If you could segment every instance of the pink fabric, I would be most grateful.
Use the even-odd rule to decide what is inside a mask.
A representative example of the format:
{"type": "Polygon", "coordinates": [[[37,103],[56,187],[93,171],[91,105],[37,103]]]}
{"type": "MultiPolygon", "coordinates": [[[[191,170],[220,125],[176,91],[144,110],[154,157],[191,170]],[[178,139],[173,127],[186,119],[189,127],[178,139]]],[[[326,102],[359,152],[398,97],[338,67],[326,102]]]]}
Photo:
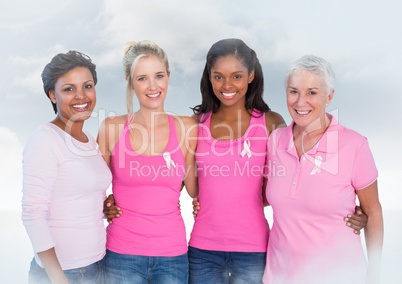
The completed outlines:
{"type": "MultiPolygon", "coordinates": [[[[89,142],[83,143],[76,140],[53,124],[49,123],[40,127],[32,136],[24,149],[23,160],[23,184],[22,219],[32,244],[35,253],[44,251],[54,247],[62,269],[72,269],[89,265],[103,258],[105,252],[106,234],[103,219],[103,202],[105,198],[105,193],[111,182],[111,172],[100,154],[96,140],[86,132],[89,142]]],[[[37,263],[41,265],[40,259],[35,255],[37,263]]]]}
{"type": "MultiPolygon", "coordinates": [[[[199,124],[199,137],[196,155],[198,170],[199,192],[199,199],[201,207],[197,217],[191,234],[190,245],[199,249],[225,251],[248,252],[265,252],[269,233],[269,227],[264,215],[264,210],[262,196],[263,170],[266,157],[267,133],[265,123],[265,115],[251,118],[249,127],[242,137],[232,140],[217,140],[212,137],[210,131],[211,112],[205,116],[206,120],[199,124]],[[250,149],[250,158],[245,148],[248,144],[250,149]]],[[[255,116],[260,115],[253,112],[255,116]]]]}
{"type": "Polygon", "coordinates": [[[268,144],[268,152],[269,178],[266,189],[268,201],[272,206],[274,214],[274,220],[267,251],[267,264],[263,283],[365,283],[365,272],[366,262],[361,243],[360,236],[354,234],[343,220],[346,215],[354,212],[356,196],[355,191],[366,187],[377,179],[378,173],[366,138],[357,133],[338,124],[337,119],[333,117],[330,126],[314,148],[303,155],[299,161],[293,141],[292,129],[293,123],[288,127],[274,131],[271,135],[268,144]]]}
{"type": "Polygon", "coordinates": [[[169,169],[163,155],[148,156],[140,155],[133,150],[130,143],[130,133],[126,122],[124,130],[116,144],[111,157],[111,168],[113,175],[113,192],[117,205],[122,209],[123,213],[120,218],[116,218],[107,228],[107,248],[115,253],[150,256],[177,256],[187,252],[186,234],[183,220],[178,206],[181,186],[185,171],[184,157],[180,148],[174,124],[173,118],[169,116],[170,132],[169,141],[164,151],[169,153],[175,166],[171,165],[169,169]]]}

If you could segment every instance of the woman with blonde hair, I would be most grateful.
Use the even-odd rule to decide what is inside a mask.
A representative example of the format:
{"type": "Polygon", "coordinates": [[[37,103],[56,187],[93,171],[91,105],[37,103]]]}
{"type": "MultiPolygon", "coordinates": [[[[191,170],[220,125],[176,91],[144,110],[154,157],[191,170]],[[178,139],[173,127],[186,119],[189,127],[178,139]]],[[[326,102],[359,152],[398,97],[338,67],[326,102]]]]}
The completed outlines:
{"type": "Polygon", "coordinates": [[[112,172],[113,178],[113,193],[116,203],[124,213],[110,224],[107,229],[106,275],[107,283],[188,283],[188,267],[186,233],[184,223],[178,205],[183,182],[190,196],[195,197],[198,193],[195,171],[194,151],[196,147],[197,123],[190,117],[174,116],[164,112],[164,103],[167,93],[170,73],[167,55],[159,46],[149,41],[141,41],[136,43],[130,42],[127,46],[123,61],[123,66],[127,83],[126,101],[128,114],[106,119],[101,127],[98,139],[101,151],[112,172]],[[132,99],[135,94],[140,108],[134,112],[132,99]]]}

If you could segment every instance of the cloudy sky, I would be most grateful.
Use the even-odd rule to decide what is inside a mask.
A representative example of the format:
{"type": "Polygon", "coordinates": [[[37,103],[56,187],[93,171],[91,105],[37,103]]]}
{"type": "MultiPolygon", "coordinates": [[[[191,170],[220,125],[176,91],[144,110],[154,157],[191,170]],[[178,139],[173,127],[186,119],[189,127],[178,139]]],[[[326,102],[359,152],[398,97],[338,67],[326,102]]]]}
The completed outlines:
{"type": "Polygon", "coordinates": [[[98,103],[95,112],[85,127],[95,136],[99,124],[105,116],[125,113],[125,82],[121,66],[124,45],[126,41],[149,39],[160,45],[168,54],[172,71],[168,96],[165,109],[170,112],[191,115],[190,108],[200,102],[199,81],[209,47],[218,40],[233,37],[242,39],[256,51],[263,67],[265,78],[265,99],[272,109],[282,114],[289,124],[290,119],[285,106],[283,79],[287,66],[302,55],[311,53],[325,58],[331,63],[336,74],[335,97],[328,109],[337,114],[342,124],[363,134],[368,138],[380,173],[379,181],[380,195],[384,210],[402,210],[402,193],[399,179],[402,175],[402,168],[400,147],[402,140],[401,126],[402,86],[400,81],[402,58],[402,46],[400,9],[398,1],[348,0],[331,1],[313,0],[305,1],[291,0],[277,1],[255,0],[242,1],[184,0],[157,1],[109,0],[63,1],[41,0],[13,0],[2,3],[0,11],[0,156],[0,194],[8,199],[4,209],[19,209],[21,193],[21,153],[24,145],[34,130],[41,124],[53,119],[54,115],[51,106],[43,92],[40,74],[44,67],[56,53],[75,49],[90,55],[97,66],[99,82],[97,86],[98,103]]]}

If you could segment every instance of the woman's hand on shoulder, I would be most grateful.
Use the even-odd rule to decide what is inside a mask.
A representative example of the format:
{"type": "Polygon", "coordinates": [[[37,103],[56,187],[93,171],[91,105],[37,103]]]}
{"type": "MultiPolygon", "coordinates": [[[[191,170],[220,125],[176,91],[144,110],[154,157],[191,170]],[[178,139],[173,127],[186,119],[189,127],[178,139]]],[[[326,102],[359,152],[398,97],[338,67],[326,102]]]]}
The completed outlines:
{"type": "Polygon", "coordinates": [[[277,128],[284,127],[286,127],[286,123],[282,116],[279,113],[271,111],[269,111],[265,113],[266,123],[266,125],[268,133],[269,134],[274,130],[277,128]]]}

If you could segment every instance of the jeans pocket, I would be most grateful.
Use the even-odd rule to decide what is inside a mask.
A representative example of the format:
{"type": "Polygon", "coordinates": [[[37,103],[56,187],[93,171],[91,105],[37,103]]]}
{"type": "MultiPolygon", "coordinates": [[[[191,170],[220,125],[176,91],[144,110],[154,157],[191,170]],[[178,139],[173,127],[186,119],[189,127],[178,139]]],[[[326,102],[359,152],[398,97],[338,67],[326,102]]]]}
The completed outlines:
{"type": "Polygon", "coordinates": [[[78,268],[76,269],[66,270],[64,271],[67,278],[70,284],[75,284],[82,283],[84,276],[84,272],[82,268],[78,268]]]}

